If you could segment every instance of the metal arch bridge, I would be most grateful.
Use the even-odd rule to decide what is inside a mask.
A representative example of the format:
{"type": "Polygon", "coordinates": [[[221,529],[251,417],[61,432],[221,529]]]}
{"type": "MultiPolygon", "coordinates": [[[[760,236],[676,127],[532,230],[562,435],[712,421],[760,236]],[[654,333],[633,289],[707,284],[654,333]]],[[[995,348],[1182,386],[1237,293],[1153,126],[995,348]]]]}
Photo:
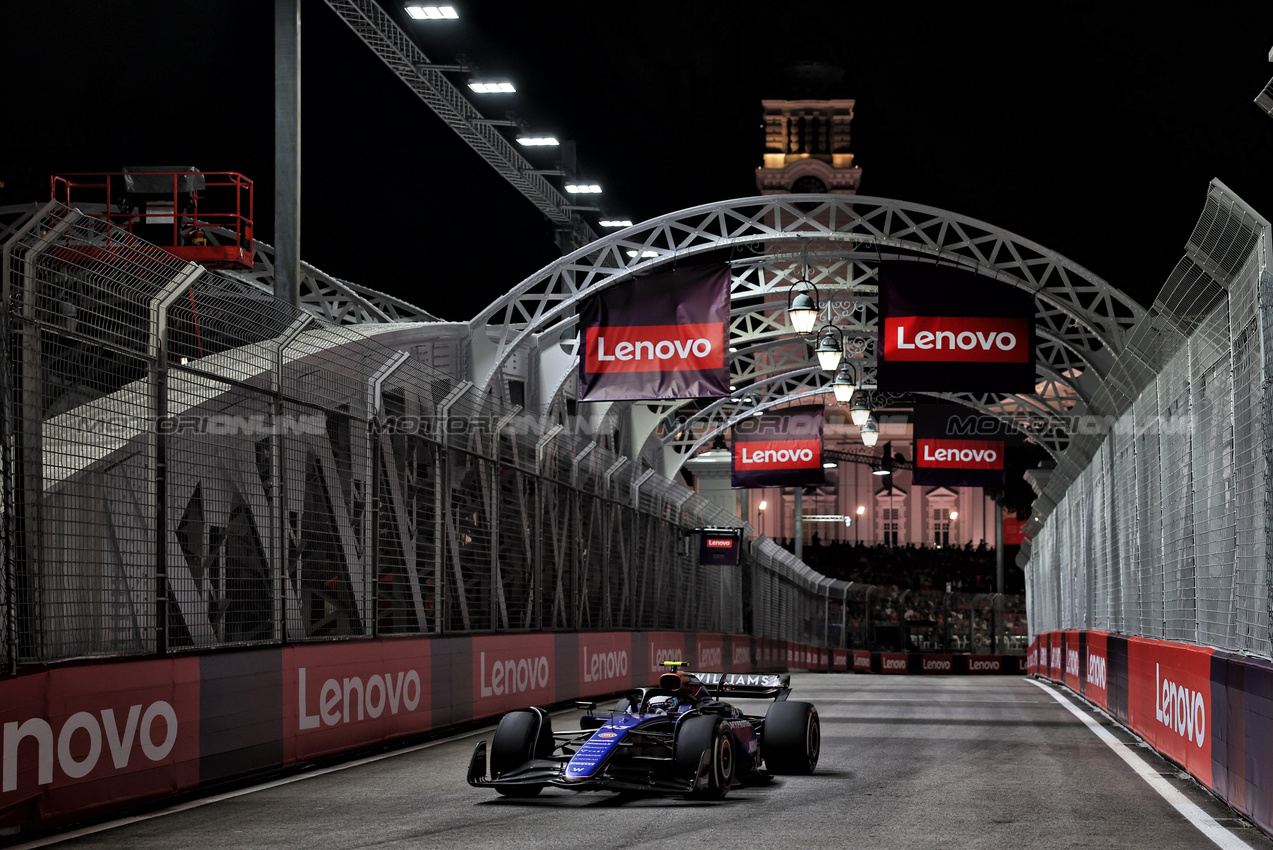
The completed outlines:
{"type": "Polygon", "coordinates": [[[940,209],[888,199],[837,195],[781,195],[725,201],[668,214],[597,240],[535,273],[470,321],[473,376],[479,387],[499,390],[509,360],[524,351],[538,351],[542,360],[534,401],[545,417],[558,417],[572,390],[569,378],[578,359],[566,344],[564,358],[551,351],[575,323],[578,301],[598,291],[686,259],[732,253],[730,365],[736,395],[701,406],[691,400],[634,406],[630,401],[600,404],[595,423],[617,422],[626,410],[633,410],[633,447],[662,446],[669,476],[698,447],[742,417],[783,402],[829,391],[829,378],[809,364],[804,342],[786,322],[786,295],[803,276],[825,293],[822,320],[842,326],[863,386],[874,387],[879,261],[904,260],[949,264],[1030,292],[1035,301],[1037,392],[1029,395],[936,394],[1005,420],[1059,456],[1072,443],[1066,415],[1108,413],[1137,389],[1116,364],[1138,354],[1127,342],[1148,313],[1139,303],[1064,256],[995,226],[940,209]]]}

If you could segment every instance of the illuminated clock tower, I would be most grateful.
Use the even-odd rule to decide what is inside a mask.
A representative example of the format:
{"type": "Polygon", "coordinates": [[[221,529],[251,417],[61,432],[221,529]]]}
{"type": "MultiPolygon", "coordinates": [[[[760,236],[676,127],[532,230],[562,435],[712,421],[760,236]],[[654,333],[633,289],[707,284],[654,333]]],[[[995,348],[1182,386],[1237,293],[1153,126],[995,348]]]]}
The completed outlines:
{"type": "Polygon", "coordinates": [[[862,169],[854,165],[854,155],[850,151],[850,129],[855,101],[851,99],[834,99],[827,96],[844,75],[840,69],[818,63],[809,62],[793,66],[785,75],[793,99],[763,100],[765,140],[764,164],[756,171],[756,184],[761,194],[815,193],[822,194],[857,194],[862,169]]]}

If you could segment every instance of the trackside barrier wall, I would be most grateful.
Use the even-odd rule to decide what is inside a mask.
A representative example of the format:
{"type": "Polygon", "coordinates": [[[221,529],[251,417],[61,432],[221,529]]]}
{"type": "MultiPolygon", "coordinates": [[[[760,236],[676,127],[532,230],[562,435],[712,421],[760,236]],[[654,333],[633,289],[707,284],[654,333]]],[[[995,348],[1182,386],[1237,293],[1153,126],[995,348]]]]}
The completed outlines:
{"type": "Polygon", "coordinates": [[[1067,630],[1042,633],[1033,640],[1025,662],[1029,673],[1063,685],[1109,713],[1266,832],[1273,832],[1273,761],[1268,758],[1273,739],[1273,665],[1269,661],[1176,642],[1113,635],[1095,631],[1067,630]]]}
{"type": "Polygon", "coordinates": [[[741,673],[790,670],[849,673],[865,655],[867,672],[958,673],[1015,673],[1025,656],[899,656],[902,669],[889,669],[891,656],[719,633],[649,631],[399,638],[255,648],[192,657],[82,664],[28,672],[0,683],[0,754],[0,835],[47,827],[315,759],[347,753],[498,715],[513,709],[607,695],[656,682],[664,660],[688,660],[698,669],[741,673]]]}

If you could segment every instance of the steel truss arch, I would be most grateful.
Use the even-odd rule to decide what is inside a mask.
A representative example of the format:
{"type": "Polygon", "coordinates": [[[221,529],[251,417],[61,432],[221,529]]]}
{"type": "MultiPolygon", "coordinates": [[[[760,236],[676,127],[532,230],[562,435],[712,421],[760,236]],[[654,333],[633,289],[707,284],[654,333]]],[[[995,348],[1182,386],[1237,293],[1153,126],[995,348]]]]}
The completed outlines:
{"type": "MultiPolygon", "coordinates": [[[[662,435],[654,436],[665,450],[665,457],[676,458],[664,472],[671,478],[689,458],[739,421],[781,404],[822,395],[830,391],[830,376],[814,365],[780,374],[773,374],[747,387],[740,387],[734,396],[718,399],[677,424],[673,418],[680,406],[676,405],[662,412],[662,435]]],[[[1035,396],[952,393],[916,393],[965,406],[1004,421],[1042,446],[1056,457],[1068,446],[1069,436],[1064,417],[1067,410],[1063,398],[1045,400],[1035,396]]]]}
{"type": "MultiPolygon", "coordinates": [[[[1090,351],[1089,361],[1109,362],[1123,351],[1126,333],[1147,314],[1141,305],[1065,257],[986,223],[934,208],[886,199],[851,196],[782,195],[727,201],[673,213],[601,238],[537,272],[477,315],[470,323],[471,333],[483,333],[491,324],[499,328],[485,375],[474,375],[482,386],[488,386],[510,355],[546,326],[562,319],[583,296],[662,266],[724,248],[752,246],[758,243],[843,242],[856,246],[874,245],[882,260],[884,247],[954,264],[1034,293],[1037,323],[1076,350],[1090,351]]],[[[746,275],[735,277],[734,299],[787,289],[799,265],[784,271],[758,269],[753,281],[746,275]]],[[[826,277],[825,267],[814,273],[826,277]]]]}

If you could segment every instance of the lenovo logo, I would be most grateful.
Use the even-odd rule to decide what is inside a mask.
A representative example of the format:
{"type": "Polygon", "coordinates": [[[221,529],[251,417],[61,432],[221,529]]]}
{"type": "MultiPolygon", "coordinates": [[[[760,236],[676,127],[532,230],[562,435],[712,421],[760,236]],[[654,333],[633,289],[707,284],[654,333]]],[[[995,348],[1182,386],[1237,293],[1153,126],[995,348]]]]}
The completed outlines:
{"type": "Polygon", "coordinates": [[[546,656],[494,660],[488,668],[485,652],[480,652],[480,696],[485,697],[519,693],[548,687],[550,680],[550,666],[546,656]]]}
{"type": "Polygon", "coordinates": [[[582,648],[583,660],[583,680],[588,683],[617,678],[628,675],[630,662],[628,652],[624,650],[612,651],[605,653],[589,653],[588,648],[585,644],[582,648]]]}
{"type": "Polygon", "coordinates": [[[1022,318],[953,317],[911,316],[885,318],[885,360],[895,361],[1022,363],[1029,361],[1029,320],[1022,318]]]}
{"type": "Polygon", "coordinates": [[[899,670],[903,671],[907,669],[907,660],[904,658],[882,658],[882,670],[899,670]]]}
{"type": "Polygon", "coordinates": [[[307,691],[307,669],[301,666],[298,671],[298,705],[300,729],[312,729],[321,726],[333,726],[367,718],[379,718],[387,708],[390,715],[397,715],[401,708],[412,712],[418,707],[422,689],[419,673],[414,670],[372,675],[365,683],[360,677],[332,678],[325,680],[318,692],[316,701],[309,701],[307,691]],[[316,706],[316,712],[309,715],[307,706],[316,706]]]}
{"type": "Polygon", "coordinates": [[[719,548],[726,549],[733,548],[734,544],[734,538],[714,538],[708,537],[705,542],[708,548],[719,548]]]}
{"type": "Polygon", "coordinates": [[[159,700],[145,707],[133,704],[124,718],[117,718],[113,709],[104,709],[96,713],[84,711],[75,713],[65,721],[55,736],[53,728],[47,720],[37,717],[21,722],[6,722],[3,728],[3,763],[0,790],[7,792],[17,790],[19,745],[28,737],[35,743],[37,764],[37,785],[47,785],[53,782],[55,761],[62,774],[71,779],[83,778],[93,771],[103,755],[103,738],[109,751],[111,763],[116,770],[127,769],[137,746],[149,762],[160,762],[171,753],[177,738],[178,722],[175,710],[167,701],[159,700]],[[155,722],[162,719],[162,736],[157,744],[155,722]],[[72,746],[76,737],[81,741],[81,746],[72,746]]]}
{"type": "Polygon", "coordinates": [[[719,646],[700,646],[698,650],[698,665],[703,668],[708,669],[720,669],[723,665],[723,649],[719,646]]]}
{"type": "Polygon", "coordinates": [[[1155,664],[1156,720],[1186,739],[1194,741],[1199,748],[1203,745],[1206,732],[1206,702],[1202,691],[1193,691],[1170,680],[1160,678],[1160,664],[1155,664]]]}
{"type": "Polygon", "coordinates": [[[970,672],[998,672],[1001,668],[1001,662],[997,659],[969,659],[968,664],[968,668],[970,672]]]}
{"type": "Polygon", "coordinates": [[[870,655],[865,653],[860,655],[856,654],[854,656],[854,668],[868,670],[870,669],[870,655]]]}
{"type": "Polygon", "coordinates": [[[735,665],[751,663],[751,650],[749,645],[732,645],[732,663],[735,665]]]}
{"type": "Polygon", "coordinates": [[[952,662],[948,659],[935,659],[924,657],[922,660],[922,670],[926,672],[950,672],[952,668],[952,662]]]}
{"type": "Polygon", "coordinates": [[[704,323],[700,324],[588,328],[586,332],[587,347],[585,353],[586,369],[591,373],[614,372],[638,372],[719,369],[725,364],[721,341],[724,337],[724,323],[704,323]]]}
{"type": "Polygon", "coordinates": [[[979,441],[945,440],[921,438],[916,440],[918,452],[917,457],[917,466],[940,468],[981,469],[1003,469],[1002,450],[1002,443],[996,443],[979,441]]]}
{"type": "Polygon", "coordinates": [[[799,440],[765,441],[749,441],[735,443],[735,468],[751,470],[792,469],[807,469],[821,466],[821,444],[819,439],[803,439],[799,440]]]}
{"type": "Polygon", "coordinates": [[[1089,686],[1095,687],[1104,690],[1107,688],[1107,663],[1104,657],[1089,652],[1087,663],[1087,671],[1086,680],[1089,686]]]}
{"type": "Polygon", "coordinates": [[[664,661],[681,661],[685,654],[683,649],[677,648],[656,648],[654,643],[650,641],[649,650],[649,656],[651,660],[651,672],[662,672],[663,668],[662,665],[664,661]]]}
{"type": "Polygon", "coordinates": [[[1080,674],[1080,655],[1078,650],[1067,650],[1066,655],[1066,664],[1065,671],[1067,675],[1078,677],[1080,674]]]}

